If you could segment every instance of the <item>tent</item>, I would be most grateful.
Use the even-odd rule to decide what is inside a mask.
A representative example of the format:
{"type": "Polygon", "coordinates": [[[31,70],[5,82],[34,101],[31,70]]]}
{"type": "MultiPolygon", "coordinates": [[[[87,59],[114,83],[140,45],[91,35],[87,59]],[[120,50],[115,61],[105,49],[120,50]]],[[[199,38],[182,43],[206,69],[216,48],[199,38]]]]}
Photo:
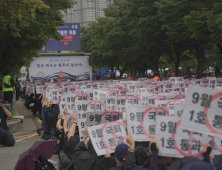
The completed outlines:
{"type": "Polygon", "coordinates": [[[116,75],[116,73],[108,70],[107,68],[103,67],[102,69],[97,72],[93,73],[93,76],[95,76],[99,74],[100,71],[103,75],[107,75],[107,71],[108,73],[109,71],[110,75],[116,75]]]}

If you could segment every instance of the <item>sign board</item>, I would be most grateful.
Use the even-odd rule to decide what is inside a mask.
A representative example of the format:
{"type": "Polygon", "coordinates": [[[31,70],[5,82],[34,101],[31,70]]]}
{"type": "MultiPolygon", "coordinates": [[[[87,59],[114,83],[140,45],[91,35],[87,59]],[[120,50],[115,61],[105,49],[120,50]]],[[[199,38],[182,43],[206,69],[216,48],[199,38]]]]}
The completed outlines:
{"type": "Polygon", "coordinates": [[[50,56],[52,57],[44,57],[34,58],[34,61],[31,62],[30,67],[30,78],[33,80],[39,80],[43,78],[48,79],[52,79],[59,78],[60,72],[61,70],[63,73],[63,77],[66,78],[70,77],[71,79],[75,79],[79,77],[89,78],[89,67],[88,56],[64,56],[60,57],[54,56],[50,56]]]}
{"type": "Polygon", "coordinates": [[[159,147],[159,155],[162,156],[180,157],[189,156],[193,156],[198,157],[202,155],[204,146],[208,141],[208,136],[197,132],[194,132],[186,130],[179,128],[178,127],[180,123],[180,118],[178,117],[174,117],[156,116],[156,120],[155,139],[157,140],[159,147]]]}
{"type": "Polygon", "coordinates": [[[73,50],[77,51],[81,50],[80,39],[80,24],[78,23],[67,23],[63,26],[59,26],[59,27],[58,31],[60,35],[64,37],[63,39],[58,41],[59,40],[53,40],[53,39],[49,41],[47,45],[43,47],[43,51],[73,51],[73,50]]]}
{"type": "Polygon", "coordinates": [[[115,121],[121,119],[122,119],[122,112],[108,111],[97,111],[95,112],[87,112],[86,125],[87,127],[96,125],[110,122],[115,121]]]}
{"type": "Polygon", "coordinates": [[[197,132],[201,132],[209,135],[216,136],[222,136],[222,114],[221,116],[222,110],[222,92],[214,91],[216,90],[207,89],[203,87],[200,87],[196,85],[193,85],[189,86],[188,92],[181,122],[181,126],[197,132]]]}
{"type": "Polygon", "coordinates": [[[97,154],[97,156],[104,155],[106,152],[106,148],[110,154],[114,152],[117,145],[122,143],[126,143],[126,139],[127,137],[123,122],[121,121],[123,120],[119,120],[113,122],[102,124],[94,126],[88,127],[88,132],[94,148],[97,154]]]}

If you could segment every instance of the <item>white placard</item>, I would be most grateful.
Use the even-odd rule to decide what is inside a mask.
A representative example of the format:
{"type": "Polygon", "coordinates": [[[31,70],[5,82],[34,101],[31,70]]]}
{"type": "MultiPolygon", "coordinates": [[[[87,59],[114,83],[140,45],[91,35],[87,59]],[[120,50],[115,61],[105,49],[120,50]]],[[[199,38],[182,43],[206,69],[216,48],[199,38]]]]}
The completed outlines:
{"type": "Polygon", "coordinates": [[[89,127],[88,128],[89,135],[95,150],[97,154],[97,156],[104,155],[106,152],[106,148],[110,154],[114,152],[117,145],[122,143],[126,143],[126,137],[127,137],[123,122],[121,121],[123,120],[119,120],[109,123],[107,123],[89,127]]]}
{"type": "Polygon", "coordinates": [[[207,135],[202,134],[197,132],[194,132],[178,128],[180,122],[180,118],[178,117],[172,117],[156,116],[156,120],[155,139],[157,140],[159,147],[159,155],[162,156],[180,157],[189,156],[193,156],[198,157],[202,155],[203,148],[206,143],[207,143],[208,139],[207,135]]]}
{"type": "Polygon", "coordinates": [[[155,119],[156,115],[155,108],[150,107],[146,106],[138,106],[136,107],[131,107],[127,109],[127,126],[128,132],[130,132],[135,141],[150,141],[154,138],[155,132],[155,119]]]}
{"type": "Polygon", "coordinates": [[[216,155],[221,155],[222,153],[222,138],[220,137],[209,136],[209,142],[207,142],[211,145],[213,154],[216,155]]]}
{"type": "Polygon", "coordinates": [[[87,112],[102,111],[106,110],[105,109],[104,104],[102,101],[89,101],[87,104],[87,112]]]}
{"type": "Polygon", "coordinates": [[[75,104],[75,111],[78,115],[79,119],[84,119],[85,118],[86,120],[87,108],[87,103],[88,105],[89,101],[76,101],[75,104]]]}
{"type": "Polygon", "coordinates": [[[214,136],[222,136],[222,114],[221,116],[222,110],[222,92],[220,92],[195,85],[191,85],[188,90],[188,94],[186,98],[186,102],[184,108],[184,110],[181,122],[181,126],[189,129],[192,130],[214,136]]]}
{"type": "Polygon", "coordinates": [[[94,112],[87,112],[86,125],[87,127],[95,125],[102,124],[118,120],[122,119],[123,112],[122,114],[122,112],[108,111],[98,111],[94,112]]]}

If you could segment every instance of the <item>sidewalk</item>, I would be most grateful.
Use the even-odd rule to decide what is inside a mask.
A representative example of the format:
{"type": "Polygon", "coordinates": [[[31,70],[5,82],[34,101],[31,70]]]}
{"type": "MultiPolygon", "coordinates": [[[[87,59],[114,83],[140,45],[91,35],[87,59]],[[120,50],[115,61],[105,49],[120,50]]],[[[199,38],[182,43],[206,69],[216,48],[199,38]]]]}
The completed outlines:
{"type": "MultiPolygon", "coordinates": [[[[23,125],[23,126],[22,130],[18,131],[19,132],[12,133],[14,137],[16,142],[14,146],[10,147],[0,146],[0,160],[1,170],[13,170],[15,166],[16,165],[20,154],[21,154],[27,150],[37,141],[43,141],[37,133],[37,128],[41,127],[39,122],[37,120],[32,114],[32,112],[30,116],[30,111],[24,106],[23,102],[19,101],[15,102],[19,115],[20,115],[24,116],[23,125]]],[[[50,159],[57,162],[59,165],[59,159],[58,155],[53,155],[50,159]]]]}

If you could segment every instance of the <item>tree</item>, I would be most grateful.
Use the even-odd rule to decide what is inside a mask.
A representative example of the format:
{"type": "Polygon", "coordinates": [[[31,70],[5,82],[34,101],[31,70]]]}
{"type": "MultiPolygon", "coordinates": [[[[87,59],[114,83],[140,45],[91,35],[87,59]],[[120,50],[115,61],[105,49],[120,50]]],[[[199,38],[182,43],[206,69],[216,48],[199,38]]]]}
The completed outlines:
{"type": "Polygon", "coordinates": [[[0,65],[1,69],[0,74],[2,74],[6,68],[10,68],[14,71],[16,71],[32,59],[33,56],[38,56],[38,52],[49,40],[51,38],[58,40],[62,39],[62,38],[57,31],[59,25],[65,25],[60,11],[71,7],[74,3],[70,0],[56,1],[58,0],[32,0],[28,1],[24,0],[1,0],[0,3],[0,65]]]}

